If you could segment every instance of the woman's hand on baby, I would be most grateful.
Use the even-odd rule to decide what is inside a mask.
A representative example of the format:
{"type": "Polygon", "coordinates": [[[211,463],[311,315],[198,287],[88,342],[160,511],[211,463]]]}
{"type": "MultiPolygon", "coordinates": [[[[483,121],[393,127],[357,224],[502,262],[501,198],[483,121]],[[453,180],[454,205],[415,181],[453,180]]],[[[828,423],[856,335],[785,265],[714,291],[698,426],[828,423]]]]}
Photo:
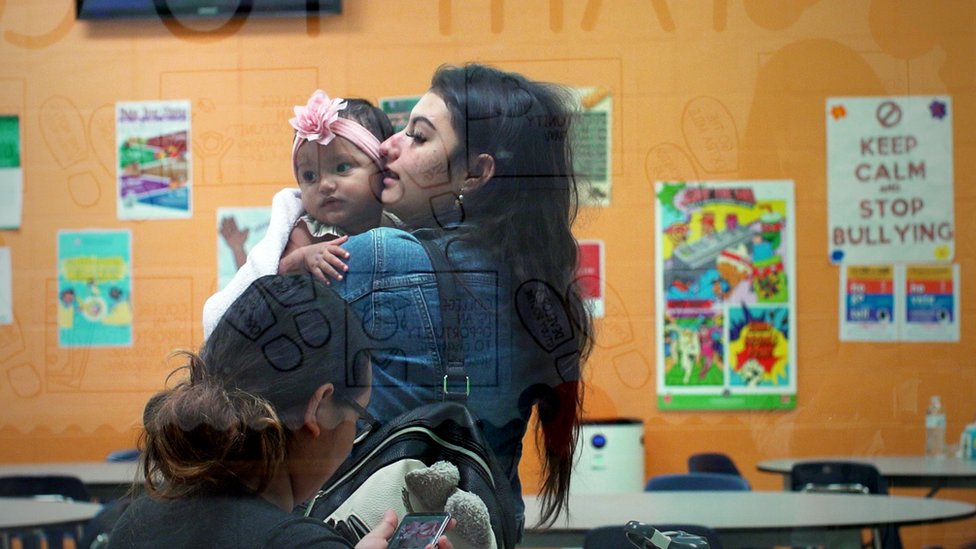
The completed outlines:
{"type": "Polygon", "coordinates": [[[305,246],[299,250],[302,256],[302,265],[307,271],[327,284],[331,283],[329,279],[341,280],[348,267],[343,261],[349,258],[349,253],[339,246],[348,240],[348,236],[342,236],[330,241],[313,244],[305,246]]]}

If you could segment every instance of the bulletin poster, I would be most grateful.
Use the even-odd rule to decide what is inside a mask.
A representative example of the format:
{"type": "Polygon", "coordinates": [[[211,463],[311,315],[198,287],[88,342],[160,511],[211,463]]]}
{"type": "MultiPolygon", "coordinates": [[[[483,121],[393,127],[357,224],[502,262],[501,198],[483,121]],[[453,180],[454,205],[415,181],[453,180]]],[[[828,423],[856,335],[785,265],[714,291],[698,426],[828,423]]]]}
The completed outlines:
{"type": "Polygon", "coordinates": [[[120,102],[116,104],[117,194],[118,218],[123,220],[180,219],[190,218],[192,214],[192,178],[190,130],[190,102],[185,100],[169,101],[120,102]]]}
{"type": "Polygon", "coordinates": [[[57,310],[58,338],[60,347],[130,347],[133,342],[132,327],[133,313],[132,309],[131,234],[129,230],[97,230],[69,231],[61,230],[57,236],[58,279],[57,310]]]}
{"type": "Polygon", "coordinates": [[[657,182],[655,204],[657,327],[657,401],[661,410],[794,409],[797,389],[794,197],[792,181],[657,182]]]}

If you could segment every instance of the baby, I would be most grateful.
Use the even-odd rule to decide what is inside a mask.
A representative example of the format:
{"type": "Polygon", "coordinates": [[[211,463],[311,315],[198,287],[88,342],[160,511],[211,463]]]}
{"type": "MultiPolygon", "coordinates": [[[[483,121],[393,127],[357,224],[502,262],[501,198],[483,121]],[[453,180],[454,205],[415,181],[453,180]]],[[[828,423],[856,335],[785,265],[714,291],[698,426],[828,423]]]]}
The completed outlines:
{"type": "Polygon", "coordinates": [[[322,90],[316,90],[304,106],[295,106],[295,117],[288,121],[296,131],[292,149],[292,167],[299,189],[290,188],[279,191],[273,199],[271,219],[265,236],[247,255],[247,259],[227,286],[209,298],[205,304],[203,318],[204,336],[208,338],[223,312],[252,281],[263,275],[305,270],[327,283],[330,277],[340,279],[346,268],[343,260],[349,256],[340,246],[348,237],[382,225],[399,226],[398,220],[383,211],[380,195],[382,188],[382,164],[379,144],[393,134],[392,125],[384,112],[362,99],[330,99],[322,90]]]}

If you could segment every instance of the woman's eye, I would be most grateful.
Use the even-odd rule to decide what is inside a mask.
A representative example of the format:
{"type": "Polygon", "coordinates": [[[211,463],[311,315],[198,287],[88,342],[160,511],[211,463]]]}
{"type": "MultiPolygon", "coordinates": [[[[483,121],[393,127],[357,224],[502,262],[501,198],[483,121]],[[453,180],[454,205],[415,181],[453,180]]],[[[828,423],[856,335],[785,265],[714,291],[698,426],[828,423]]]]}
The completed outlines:
{"type": "Polygon", "coordinates": [[[416,132],[413,133],[409,132],[404,132],[404,134],[416,143],[421,144],[426,142],[426,138],[422,133],[416,132]]]}

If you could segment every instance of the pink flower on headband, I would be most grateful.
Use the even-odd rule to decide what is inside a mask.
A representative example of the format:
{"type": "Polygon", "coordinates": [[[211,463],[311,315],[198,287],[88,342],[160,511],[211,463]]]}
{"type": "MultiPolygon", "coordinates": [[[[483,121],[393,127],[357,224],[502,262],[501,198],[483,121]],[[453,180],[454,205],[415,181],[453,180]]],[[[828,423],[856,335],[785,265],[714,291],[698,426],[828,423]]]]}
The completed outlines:
{"type": "Polygon", "coordinates": [[[297,137],[324,145],[328,145],[335,136],[331,126],[338,118],[338,113],[347,107],[347,102],[341,98],[331,99],[323,90],[316,90],[309,99],[307,105],[294,107],[295,117],[288,121],[296,131],[297,137]]]}

